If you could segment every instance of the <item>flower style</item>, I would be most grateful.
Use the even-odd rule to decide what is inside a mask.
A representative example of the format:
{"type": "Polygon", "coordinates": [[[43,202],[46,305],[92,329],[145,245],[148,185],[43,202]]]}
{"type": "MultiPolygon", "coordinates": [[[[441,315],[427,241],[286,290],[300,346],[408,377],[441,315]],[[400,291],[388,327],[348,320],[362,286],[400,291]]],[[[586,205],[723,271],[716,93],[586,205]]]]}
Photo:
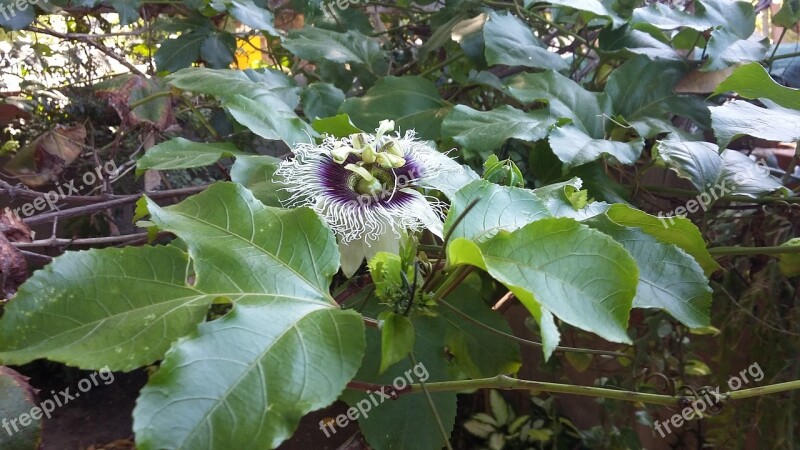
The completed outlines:
{"type": "Polygon", "coordinates": [[[321,145],[300,144],[293,149],[295,157],[281,163],[276,173],[291,195],[285,202],[285,206],[307,206],[315,210],[339,238],[342,269],[346,276],[352,276],[365,258],[369,259],[379,251],[398,252],[401,238],[407,233],[427,229],[441,238],[445,204],[433,198],[424,196],[418,189],[437,189],[449,196],[469,181],[476,178],[475,174],[415,137],[414,131],[407,131],[404,136],[386,134],[394,130],[394,121],[382,121],[375,135],[361,133],[342,138],[326,137],[321,145]]]}

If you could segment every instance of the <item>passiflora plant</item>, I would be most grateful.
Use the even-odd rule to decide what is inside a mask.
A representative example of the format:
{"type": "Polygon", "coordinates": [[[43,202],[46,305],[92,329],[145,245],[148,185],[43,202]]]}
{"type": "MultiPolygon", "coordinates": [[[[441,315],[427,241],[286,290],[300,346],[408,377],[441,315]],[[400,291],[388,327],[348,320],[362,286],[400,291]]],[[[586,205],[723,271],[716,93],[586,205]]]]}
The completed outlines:
{"type": "MultiPolygon", "coordinates": [[[[697,226],[682,216],[662,221],[606,191],[609,202],[592,200],[577,174],[597,183],[600,162],[624,165],[638,161],[648,139],[652,164],[672,168],[701,191],[723,183],[726,193],[752,198],[784,189],[779,181],[726,145],[742,133],[781,141],[797,140],[799,94],[773,84],[743,90],[743,78],[770,77],[758,63],[738,67],[719,92],[734,90],[765,101],[765,109],[740,100],[709,108],[701,98],[672,92],[691,69],[672,48],[649,35],[683,37],[692,49],[709,35],[709,70],[729,67],[729,46],[763,59],[767,44],[750,38],[756,16],[747,2],[700,1],[693,21],[663,5],[638,8],[627,22],[595,1],[572,12],[576,23],[601,24],[601,51],[625,58],[605,80],[604,92],[592,92],[563,74],[568,63],[544,47],[511,5],[503,11],[452,12],[428,49],[457,48],[480,68],[499,65],[536,69],[497,76],[468,67],[457,82],[487,88],[525,110],[505,104],[486,111],[444,101],[433,82],[421,76],[390,76],[379,41],[355,31],[339,32],[308,26],[287,34],[281,46],[336,78],[332,65],[346,65],[364,86],[365,94],[349,98],[331,82],[304,86],[302,108],[309,121],[296,114],[301,100],[293,80],[278,70],[242,71],[165,67],[167,90],[153,96],[189,93],[215,98],[238,125],[265,139],[284,141],[293,152],[285,160],[241,151],[231,142],[195,142],[176,137],[152,147],[138,162],[138,170],[181,170],[234,158],[230,178],[168,207],[144,196],[137,209],[138,224],[152,231],[152,245],[67,252],[33,275],[6,306],[0,324],[0,362],[14,365],[45,358],[88,370],[108,369],[122,371],[158,364],[133,410],[137,448],[274,448],[293,434],[303,416],[341,399],[354,407],[368,397],[374,406],[357,421],[372,448],[442,448],[455,424],[457,391],[482,386],[462,381],[499,380],[493,387],[509,387],[521,364],[519,340],[509,339],[510,325],[491,306],[498,288],[511,293],[531,314],[545,359],[558,349],[561,328],[574,326],[621,346],[633,342],[627,325],[633,308],[661,309],[692,330],[710,326],[711,291],[707,277],[718,268],[697,226]],[[514,162],[488,155],[511,140],[545,144],[549,161],[565,175],[557,182],[530,189],[514,162]],[[717,131],[718,145],[702,141],[670,123],[675,114],[717,131]],[[486,161],[480,176],[434,142],[444,136],[461,146],[463,156],[486,161]],[[418,375],[380,404],[369,396],[410,373],[418,375]],[[778,117],[786,127],[752,127],[751,117],[778,117]],[[732,2],[740,13],[729,20],[723,12],[732,2]],[[425,378],[411,369],[424,366],[425,378]]],[[[161,46],[162,61],[175,61],[177,45],[161,46]]]]}
{"type": "MultiPolygon", "coordinates": [[[[286,160],[241,153],[228,144],[195,143],[179,138],[158,145],[139,161],[139,168],[177,169],[211,163],[223,156],[236,156],[231,182],[221,182],[172,206],[162,207],[144,196],[138,210],[141,225],[176,236],[169,244],[68,252],[37,272],[21,288],[0,321],[4,363],[22,363],[42,357],[89,370],[105,366],[123,372],[162,361],[140,395],[133,417],[138,448],[271,448],[291,436],[302,416],[342,398],[355,406],[367,393],[347,386],[383,386],[419,363],[429,375],[428,383],[513,375],[521,366],[518,342],[496,337],[491,330],[509,333],[508,324],[485,302],[493,284],[504,285],[525,306],[539,326],[545,358],[551,355],[559,343],[559,321],[592,332],[611,342],[631,343],[626,328],[632,308],[660,308],[691,328],[709,326],[710,292],[706,275],[716,268],[696,227],[683,217],[668,223],[629,206],[590,200],[577,178],[531,190],[519,186],[519,171],[513,163],[490,158],[483,178],[407,130],[401,132],[387,119],[372,133],[361,131],[344,115],[316,122],[304,142],[292,142],[293,155],[286,160]],[[207,321],[212,307],[223,314],[207,321]]],[[[386,423],[414,425],[416,446],[441,448],[455,420],[456,392],[424,392],[424,383],[408,386],[396,400],[381,405],[360,419],[364,435],[375,448],[393,448],[408,437],[385,432],[386,423]]],[[[215,73],[198,69],[177,74],[179,80],[206,80],[215,73]]]]}

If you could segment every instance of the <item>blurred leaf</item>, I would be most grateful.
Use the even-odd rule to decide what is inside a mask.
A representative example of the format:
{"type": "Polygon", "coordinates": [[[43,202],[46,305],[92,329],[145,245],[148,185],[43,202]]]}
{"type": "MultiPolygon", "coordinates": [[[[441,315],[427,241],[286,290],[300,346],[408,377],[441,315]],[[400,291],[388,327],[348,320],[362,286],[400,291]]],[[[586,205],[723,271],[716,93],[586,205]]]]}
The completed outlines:
{"type": "Polygon", "coordinates": [[[213,68],[221,69],[228,68],[233,61],[234,57],[234,53],[236,46],[236,39],[229,33],[211,33],[202,44],[200,54],[201,58],[209,64],[213,68]]]}
{"type": "Polygon", "coordinates": [[[550,51],[536,38],[528,25],[518,18],[508,13],[504,14],[491,12],[483,28],[485,44],[485,56],[489,65],[503,64],[511,66],[523,66],[544,69],[565,70],[570,67],[558,54],[550,51]]]}
{"type": "Polygon", "coordinates": [[[170,170],[200,167],[213,164],[223,157],[230,157],[244,155],[232,143],[203,143],[190,141],[181,137],[177,137],[171,140],[163,142],[152,147],[138,160],[136,172],[140,174],[149,169],[164,170],[170,170]]]}
{"type": "MultiPolygon", "coordinates": [[[[800,276],[800,253],[782,253],[779,257],[779,268],[782,274],[787,277],[800,276]]],[[[793,238],[781,245],[783,246],[792,247],[796,247],[800,246],[800,238],[793,238]]]]}
{"type": "Polygon", "coordinates": [[[28,378],[5,366],[0,366],[0,405],[0,415],[4,420],[5,431],[0,433],[0,446],[5,450],[36,450],[41,449],[42,417],[50,418],[50,411],[43,414],[36,397],[35,391],[28,382],[28,378]],[[22,416],[28,416],[23,423],[22,416]],[[20,418],[19,425],[16,418],[20,418]]]}
{"type": "Polygon", "coordinates": [[[440,135],[441,122],[449,110],[449,106],[441,98],[434,84],[428,80],[417,76],[406,76],[400,77],[388,76],[381,79],[361,97],[348,98],[340,107],[339,112],[347,113],[356,126],[365,130],[375,129],[381,120],[390,119],[395,121],[398,129],[402,131],[413,129],[422,139],[437,139],[440,135]]]}
{"type": "Polygon", "coordinates": [[[274,19],[271,12],[258,6],[251,0],[231,0],[228,9],[231,15],[238,21],[256,30],[263,31],[273,36],[280,36],[279,32],[274,27],[274,19]]]}
{"type": "Polygon", "coordinates": [[[301,99],[305,116],[310,119],[321,118],[326,118],[334,116],[345,99],[345,95],[340,89],[329,83],[323,83],[317,82],[309,85],[302,91],[301,99]]]}
{"type": "Polygon", "coordinates": [[[326,134],[338,138],[343,138],[355,133],[359,133],[364,131],[352,124],[351,120],[347,114],[337,114],[339,115],[320,119],[315,119],[312,124],[313,129],[321,134],[326,134]]]}
{"type": "Polygon", "coordinates": [[[383,373],[394,364],[406,358],[413,348],[415,335],[413,325],[407,316],[396,314],[391,311],[385,311],[378,316],[378,320],[382,321],[381,332],[381,361],[379,373],[383,373]]]}
{"type": "Polygon", "coordinates": [[[528,141],[537,141],[545,138],[551,126],[555,124],[555,120],[544,111],[524,112],[510,106],[506,105],[490,111],[478,111],[464,105],[456,105],[445,118],[442,124],[442,132],[444,136],[452,136],[455,141],[466,148],[484,151],[490,151],[501,147],[506,140],[513,138],[528,141]]]}
{"type": "Polygon", "coordinates": [[[188,67],[201,58],[201,49],[203,44],[209,36],[206,32],[191,32],[180,35],[176,38],[163,41],[153,57],[159,72],[175,72],[181,69],[188,67]]]}

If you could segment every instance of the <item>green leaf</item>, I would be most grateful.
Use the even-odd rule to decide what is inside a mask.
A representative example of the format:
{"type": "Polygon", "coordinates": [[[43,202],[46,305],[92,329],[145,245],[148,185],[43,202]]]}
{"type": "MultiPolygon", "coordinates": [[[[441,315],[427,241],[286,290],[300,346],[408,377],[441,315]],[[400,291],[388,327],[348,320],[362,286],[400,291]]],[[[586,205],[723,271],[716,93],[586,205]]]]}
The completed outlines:
{"type": "Polygon", "coordinates": [[[21,364],[41,357],[86,369],[98,369],[106,365],[113,370],[130,370],[153,362],[161,358],[174,340],[190,332],[202,321],[213,298],[188,282],[192,275],[186,254],[177,248],[170,246],[95,250],[66,253],[33,275],[20,289],[15,298],[6,307],[0,325],[0,358],[4,363],[21,364]]]}
{"type": "Polygon", "coordinates": [[[615,222],[607,214],[592,219],[587,223],[615,239],[633,256],[639,269],[639,280],[632,306],[639,308],[658,308],[664,310],[688,327],[693,328],[710,326],[711,290],[702,269],[692,257],[674,244],[662,243],[641,229],[625,226],[615,222]]]}
{"type": "Polygon", "coordinates": [[[565,169],[595,161],[604,155],[613,156],[620,164],[632,164],[638,159],[644,146],[644,139],[640,138],[630,142],[620,142],[600,138],[596,139],[591,137],[579,127],[571,124],[556,128],[550,133],[549,142],[554,153],[564,164],[565,169]]]}
{"type": "Polygon", "coordinates": [[[244,186],[252,193],[255,198],[265,205],[270,206],[279,207],[287,200],[290,195],[287,191],[283,190],[284,185],[274,180],[274,174],[278,167],[280,161],[272,157],[261,155],[242,155],[237,157],[230,171],[231,180],[244,186]]]}
{"type": "Polygon", "coordinates": [[[223,100],[238,95],[243,95],[270,107],[279,109],[285,113],[292,112],[299,102],[298,89],[293,81],[283,73],[271,70],[244,70],[218,70],[202,68],[191,68],[181,70],[166,77],[167,82],[178,89],[190,91],[200,94],[211,95],[223,100]]]}
{"type": "Polygon", "coordinates": [[[139,0],[109,0],[110,6],[113,7],[119,16],[119,25],[128,25],[133,23],[140,19],[139,9],[142,5],[139,0]]]}
{"type": "Polygon", "coordinates": [[[674,94],[675,85],[686,75],[688,68],[684,64],[662,61],[652,61],[645,57],[636,57],[626,62],[611,73],[605,88],[605,92],[613,102],[615,113],[621,115],[642,137],[649,138],[661,133],[673,130],[671,119],[673,114],[689,118],[701,126],[710,126],[710,118],[708,110],[704,102],[696,96],[674,94]]]}
{"type": "Polygon", "coordinates": [[[611,55],[618,55],[629,56],[642,55],[646,57],[651,61],[666,60],[680,61],[682,58],[673,47],[659,39],[652,34],[638,29],[633,29],[626,25],[617,29],[604,28],[600,31],[599,38],[599,49],[604,53],[611,55]]]}
{"type": "Polygon", "coordinates": [[[233,61],[234,57],[234,52],[236,48],[236,39],[229,33],[211,33],[202,44],[200,52],[200,57],[205,61],[213,68],[217,68],[221,69],[228,68],[233,61]]]}
{"type": "Polygon", "coordinates": [[[366,130],[376,129],[381,120],[389,119],[394,120],[398,128],[402,130],[414,129],[422,139],[437,139],[440,135],[440,129],[442,121],[449,109],[432,82],[424,78],[416,76],[408,76],[398,77],[388,76],[381,79],[360,98],[351,98],[345,101],[339,110],[343,113],[347,113],[357,127],[366,130]]]}
{"type": "MultiPolygon", "coordinates": [[[[36,397],[36,390],[27,382],[28,378],[5,366],[0,366],[0,390],[3,394],[0,398],[0,416],[5,420],[4,424],[5,430],[0,433],[0,446],[5,450],[36,450],[41,449],[42,417],[50,417],[50,410],[44,415],[36,397]]],[[[54,409],[56,404],[50,399],[54,409]]]]}
{"type": "Polygon", "coordinates": [[[413,349],[415,336],[413,324],[407,316],[395,313],[391,311],[385,311],[378,316],[379,323],[381,323],[381,360],[379,373],[383,373],[390,367],[396,363],[406,358],[413,349]]]}
{"type": "Polygon", "coordinates": [[[202,143],[190,141],[181,137],[177,137],[171,140],[163,142],[150,148],[143,157],[138,160],[136,172],[140,174],[149,169],[168,170],[192,168],[210,165],[224,157],[240,156],[246,154],[237,150],[236,146],[230,143],[202,143]]]}
{"type": "Polygon", "coordinates": [[[773,107],[772,109],[762,108],[741,100],[734,100],[721,106],[709,108],[711,112],[712,124],[718,144],[722,148],[726,147],[731,141],[740,136],[747,135],[767,140],[783,142],[792,142],[800,140],[800,112],[773,107]]]}
{"type": "Polygon", "coordinates": [[[163,41],[153,57],[159,72],[175,72],[179,70],[190,66],[200,58],[201,48],[209,35],[202,32],[191,32],[180,35],[176,38],[163,41]]]}
{"type": "MultiPolygon", "coordinates": [[[[800,253],[782,253],[779,257],[779,268],[782,274],[787,277],[800,276],[800,253]]],[[[795,247],[800,246],[800,238],[793,238],[782,244],[782,246],[791,247],[795,247]]]]}
{"type": "Polygon", "coordinates": [[[314,62],[328,61],[336,63],[351,63],[363,66],[375,75],[383,75],[386,70],[386,54],[380,47],[380,42],[375,38],[369,37],[352,30],[343,33],[307,26],[298,30],[292,30],[281,45],[297,57],[314,62]]]}
{"type": "Polygon", "coordinates": [[[274,27],[274,18],[271,12],[258,6],[251,0],[232,0],[228,6],[228,10],[233,17],[238,21],[256,30],[264,31],[273,36],[281,36],[274,27]]]}
{"type": "Polygon", "coordinates": [[[338,114],[338,115],[321,119],[315,119],[312,123],[312,128],[320,134],[326,134],[338,138],[343,138],[355,133],[363,132],[364,131],[354,125],[347,114],[338,114]]]}
{"type": "Polygon", "coordinates": [[[501,374],[510,374],[517,373],[521,366],[521,358],[519,346],[515,341],[499,336],[495,333],[475,324],[474,320],[500,332],[512,335],[513,333],[506,319],[498,312],[491,309],[486,303],[479,290],[479,280],[477,276],[470,276],[466,281],[458,286],[445,300],[473,320],[469,320],[447,308],[439,308],[439,315],[447,324],[445,343],[459,369],[470,378],[492,377],[501,374]]]}
{"type": "Polygon", "coordinates": [[[282,107],[283,103],[271,105],[275,108],[269,108],[264,104],[242,95],[236,95],[225,99],[223,105],[229,111],[236,121],[248,128],[254,133],[266,139],[282,140],[291,147],[299,143],[311,143],[317,134],[308,124],[298,117],[292,110],[282,107]]]}
{"type": "Polygon", "coordinates": [[[594,17],[601,17],[608,18],[611,22],[613,27],[615,28],[625,23],[624,20],[607,7],[600,0],[548,0],[544,1],[534,0],[525,0],[526,8],[528,4],[543,3],[547,3],[552,5],[576,10],[580,11],[586,15],[585,19],[590,19],[594,17]]]}
{"type": "Polygon", "coordinates": [[[596,201],[586,201],[586,204],[580,207],[576,207],[575,200],[576,195],[580,194],[580,190],[583,182],[580,178],[574,178],[564,182],[551,184],[533,190],[534,194],[543,201],[547,209],[552,217],[566,217],[578,220],[583,220],[603,213],[609,207],[608,203],[596,201]]]}
{"type": "Polygon", "coordinates": [[[274,448],[293,434],[303,415],[333,403],[354,375],[361,361],[364,344],[362,317],[353,311],[342,311],[325,304],[325,300],[276,295],[267,304],[239,304],[223,318],[202,325],[197,333],[171,350],[157,372],[142,390],[133,414],[137,448],[145,450],[161,448],[274,448]]]}
{"type": "Polygon", "coordinates": [[[570,67],[558,54],[551,52],[536,38],[528,25],[518,18],[508,13],[502,14],[491,12],[483,28],[485,44],[485,56],[489,65],[503,64],[511,66],[523,66],[544,69],[565,70],[570,67]]]}
{"type": "Polygon", "coordinates": [[[444,224],[444,231],[451,234],[451,238],[465,238],[475,241],[483,241],[493,236],[501,230],[513,231],[539,219],[552,216],[543,202],[533,191],[527,189],[502,186],[483,180],[476,180],[457,191],[451,202],[451,206],[444,224]],[[470,203],[477,200],[476,204],[454,229],[453,227],[457,218],[462,214],[470,203]]]}
{"type": "Polygon", "coordinates": [[[668,221],[622,204],[614,204],[605,213],[607,217],[617,224],[637,228],[657,238],[660,242],[674,244],[693,257],[698,264],[703,268],[705,274],[709,275],[721,267],[707,250],[706,244],[699,229],[688,219],[681,217],[672,218],[668,221]]]}
{"type": "Polygon", "coordinates": [[[784,28],[793,28],[798,21],[800,21],[800,1],[796,0],[784,0],[779,11],[772,16],[772,23],[777,26],[784,28]]]}
{"type": "Polygon", "coordinates": [[[304,114],[309,118],[327,118],[335,115],[340,106],[345,100],[345,95],[340,89],[329,83],[318,83],[309,84],[303,91],[301,98],[304,114]]]}
{"type": "Polygon", "coordinates": [[[764,163],[758,164],[743,154],[735,150],[726,149],[721,154],[717,153],[717,146],[712,143],[684,141],[671,138],[666,140],[657,141],[656,154],[661,159],[680,176],[689,180],[702,193],[696,198],[704,210],[721,196],[730,194],[745,195],[753,197],[778,190],[783,187],[779,180],[772,176],[764,163]]]}
{"type": "Polygon", "coordinates": [[[335,238],[314,212],[305,208],[286,210],[263,206],[243,186],[221,182],[173,207],[162,208],[148,201],[152,223],[175,234],[186,243],[196,271],[196,288],[234,302],[233,310],[222,318],[203,325],[192,336],[177,343],[165,358],[159,370],[142,391],[133,416],[138,448],[273,448],[291,435],[302,415],[332,403],[359,367],[364,348],[362,319],[356,312],[340,310],[327,291],[333,274],[337,271],[339,255],[335,238]]]}
{"type": "MultiPolygon", "coordinates": [[[[444,447],[444,440],[424,394],[418,393],[400,395],[396,400],[385,399],[376,392],[368,392],[348,390],[341,396],[352,408],[358,418],[359,426],[370,448],[403,450],[436,449],[444,447]],[[402,430],[413,430],[413,432],[398,432],[402,430]]],[[[414,355],[417,362],[415,366],[408,362],[395,364],[382,374],[378,374],[379,366],[378,358],[365,358],[355,380],[387,386],[382,394],[389,395],[413,383],[451,380],[452,365],[447,359],[444,341],[445,328],[439,319],[432,317],[416,317],[412,319],[415,332],[414,355]]],[[[456,414],[456,392],[438,392],[431,394],[435,408],[443,424],[446,433],[450,434],[454,426],[456,414]]],[[[374,330],[367,330],[367,347],[364,354],[375,355],[380,353],[380,334],[374,330]]]]}
{"type": "Polygon", "coordinates": [[[707,62],[701,69],[705,71],[712,71],[719,70],[745,62],[752,61],[759,61],[765,58],[769,46],[769,42],[767,38],[759,39],[754,35],[746,40],[742,34],[732,30],[714,30],[711,34],[711,38],[708,43],[707,50],[709,57],[707,62]]]}
{"type": "MultiPolygon", "coordinates": [[[[755,62],[736,68],[730,76],[717,86],[712,95],[717,95],[729,91],[734,91],[739,95],[745,98],[751,99],[766,98],[785,108],[800,110],[800,90],[782,86],[775,81],[760,64],[755,62]]],[[[785,1],[784,6],[790,3],[785,1]]]]}
{"type": "Polygon", "coordinates": [[[623,247],[608,236],[568,218],[546,218],[534,222],[511,233],[503,231],[483,243],[475,244],[463,238],[455,239],[448,248],[448,259],[452,265],[469,264],[485,270],[494,278],[509,288],[532,313],[539,313],[539,305],[564,321],[614,342],[630,342],[626,332],[627,323],[638,280],[638,271],[635,261],[623,247]]]}
{"type": "Polygon", "coordinates": [[[494,150],[501,147],[507,140],[513,138],[528,141],[537,141],[546,137],[550,127],[555,124],[555,120],[544,111],[524,112],[510,106],[506,105],[490,111],[478,111],[464,105],[456,105],[445,118],[442,124],[442,132],[444,136],[451,137],[464,148],[486,151],[494,150]]]}

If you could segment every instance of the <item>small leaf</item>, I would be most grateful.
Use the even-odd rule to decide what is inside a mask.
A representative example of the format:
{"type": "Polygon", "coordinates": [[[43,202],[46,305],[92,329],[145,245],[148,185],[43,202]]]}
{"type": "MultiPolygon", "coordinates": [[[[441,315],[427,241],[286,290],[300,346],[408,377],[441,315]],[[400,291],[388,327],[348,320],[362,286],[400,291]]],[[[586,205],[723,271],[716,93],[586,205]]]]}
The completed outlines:
{"type": "MultiPolygon", "coordinates": [[[[731,75],[718,85],[712,95],[717,95],[729,91],[734,91],[739,95],[745,98],[752,99],[765,98],[771,100],[781,106],[789,109],[800,110],[800,90],[783,86],[777,83],[767,72],[761,64],[754,62],[736,68],[731,75]]],[[[784,7],[793,2],[784,2],[784,7]]]]}
{"type": "Polygon", "coordinates": [[[180,35],[176,38],[163,41],[153,57],[159,72],[175,72],[179,70],[190,66],[200,58],[201,47],[208,37],[207,34],[199,32],[191,32],[180,35]]]}
{"type": "Polygon", "coordinates": [[[507,424],[510,416],[510,407],[498,391],[494,389],[490,389],[490,406],[493,416],[499,425],[502,426],[507,424]]]}
{"type": "MultiPolygon", "coordinates": [[[[782,253],[779,257],[779,269],[784,276],[791,277],[800,275],[800,253],[782,253]]],[[[800,238],[793,238],[782,244],[782,246],[791,247],[796,247],[800,246],[800,238]]]]}
{"type": "Polygon", "coordinates": [[[152,147],[137,162],[136,173],[140,174],[149,169],[164,170],[170,170],[200,167],[210,165],[222,158],[244,155],[232,143],[202,143],[190,141],[181,137],[177,137],[171,140],[163,142],[152,147]]]}
{"type": "Polygon", "coordinates": [[[274,19],[271,12],[263,8],[258,6],[251,0],[232,0],[228,8],[231,15],[238,21],[256,30],[264,31],[273,36],[281,36],[274,27],[274,19]]]}
{"type": "Polygon", "coordinates": [[[564,354],[565,358],[569,363],[577,372],[582,373],[586,371],[591,365],[593,358],[591,354],[572,352],[565,352],[564,354]]]}
{"type": "Polygon", "coordinates": [[[301,98],[304,113],[309,119],[320,118],[327,118],[336,115],[337,110],[345,100],[345,94],[339,89],[329,83],[318,83],[309,84],[303,91],[301,98]]]}
{"type": "Polygon", "coordinates": [[[208,63],[211,67],[220,69],[229,67],[234,58],[234,52],[236,48],[236,39],[229,33],[211,33],[202,44],[200,54],[201,58],[208,63]]]}
{"type": "Polygon", "coordinates": [[[445,118],[442,124],[442,133],[446,136],[452,136],[455,141],[466,148],[484,151],[491,151],[499,148],[509,139],[513,138],[531,142],[537,141],[545,138],[555,121],[550,115],[543,111],[525,112],[507,105],[490,111],[478,111],[463,105],[456,105],[445,118]]]}
{"type": "Polygon", "coordinates": [[[283,140],[288,146],[293,146],[299,143],[306,143],[311,142],[313,137],[318,134],[292,111],[268,108],[263,104],[242,95],[236,95],[225,100],[223,106],[228,109],[235,120],[248,128],[254,133],[266,139],[277,140],[283,140]]]}
{"type": "Polygon", "coordinates": [[[390,311],[386,311],[378,316],[378,320],[382,321],[381,330],[381,361],[379,373],[385,372],[390,366],[407,357],[410,352],[413,348],[415,335],[413,325],[407,316],[394,313],[390,311]]]}
{"type": "Polygon", "coordinates": [[[335,116],[319,119],[315,119],[312,123],[312,128],[321,134],[326,134],[338,138],[348,137],[351,134],[363,132],[364,131],[354,125],[347,114],[339,114],[335,116]]]}

